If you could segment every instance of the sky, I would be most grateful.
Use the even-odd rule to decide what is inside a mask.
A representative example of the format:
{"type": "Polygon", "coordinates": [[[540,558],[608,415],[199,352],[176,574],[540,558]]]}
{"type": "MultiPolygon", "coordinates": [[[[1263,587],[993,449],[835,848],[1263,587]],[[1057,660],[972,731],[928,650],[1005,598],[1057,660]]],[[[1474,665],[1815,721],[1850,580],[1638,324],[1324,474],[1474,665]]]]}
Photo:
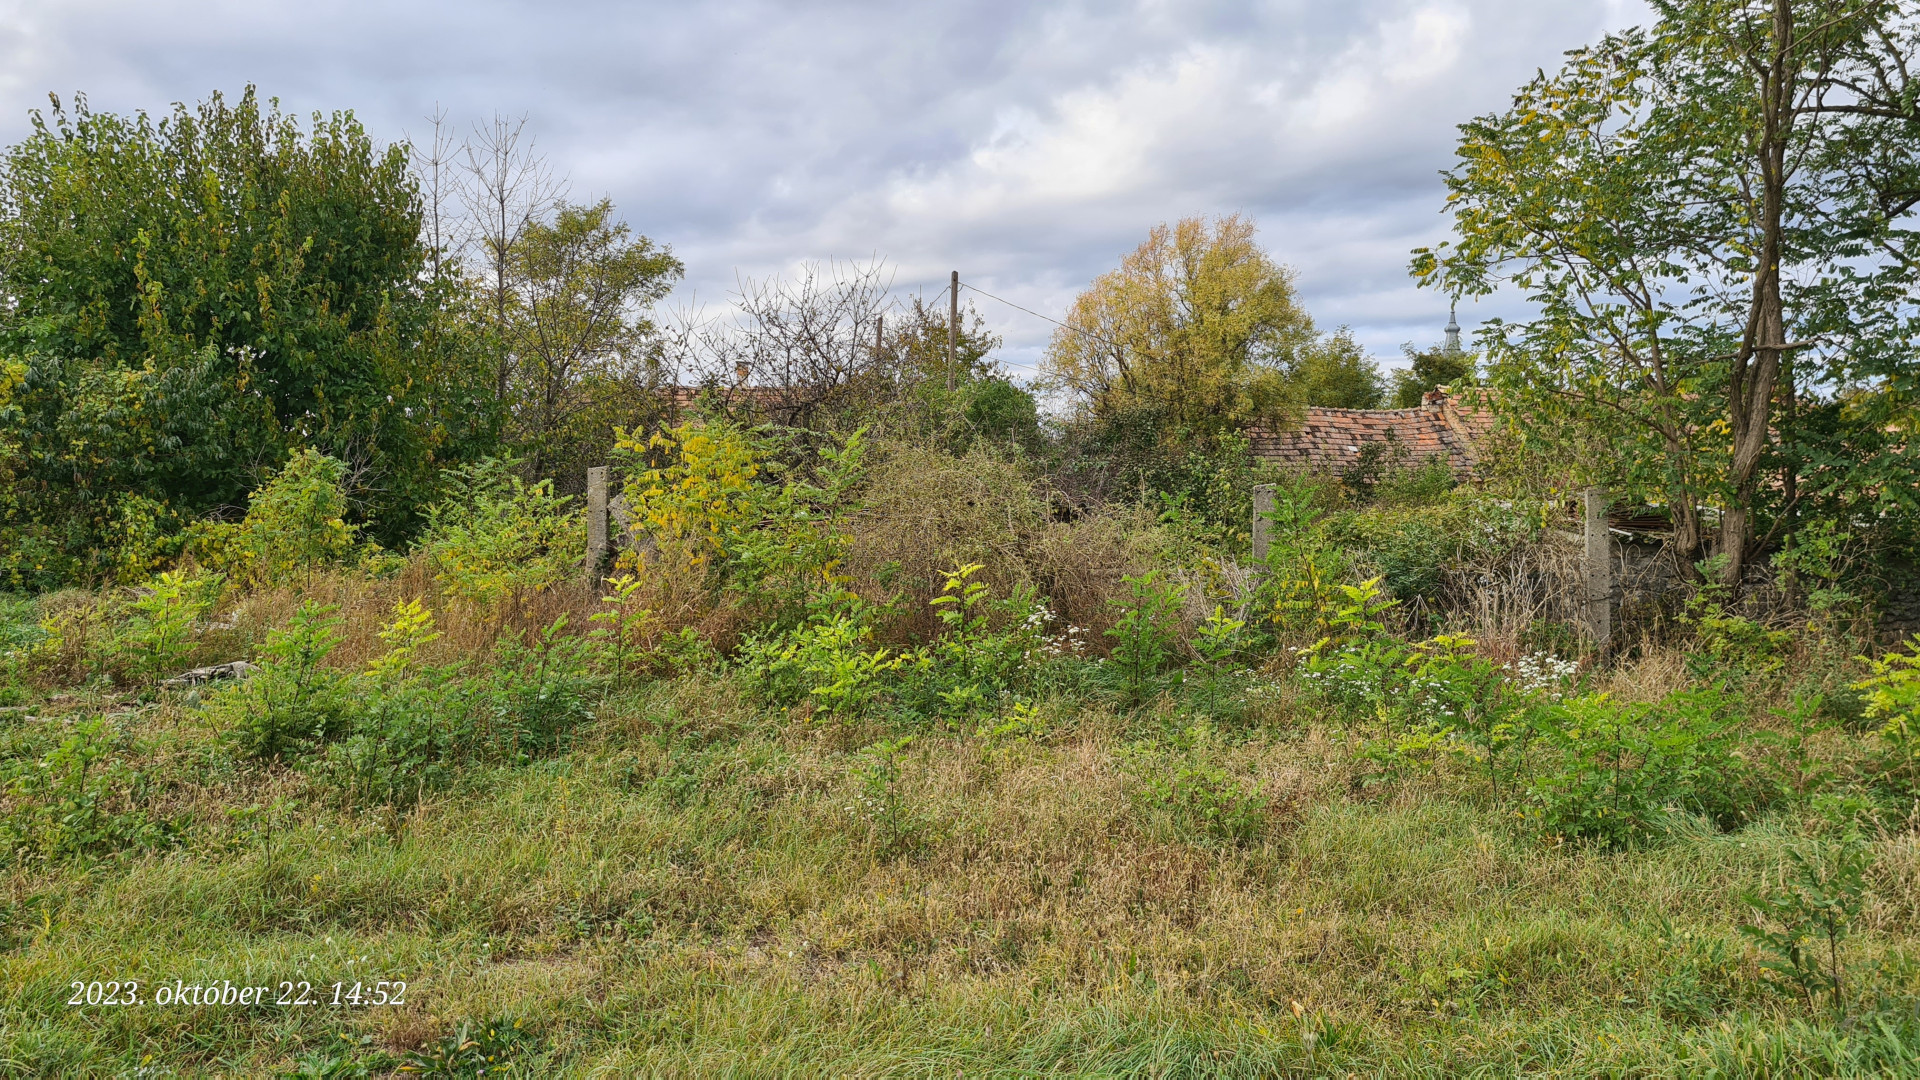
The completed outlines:
{"type": "MultiPolygon", "coordinates": [[[[741,280],[789,273],[809,262],[886,260],[897,293],[939,293],[953,269],[977,289],[1058,319],[1077,293],[1164,220],[1237,211],[1256,220],[1266,250],[1296,271],[1301,299],[1322,329],[1346,325],[1384,365],[1440,338],[1448,301],[1408,278],[1409,250],[1446,238],[1442,182],[1460,123],[1503,107],[1516,87],[1565,52],[1646,17],[1637,0],[1272,0],[1268,2],[620,2],[164,0],[0,0],[0,139],[17,140],[48,93],[85,92],[95,110],[158,112],[252,83],[293,111],[351,109],[382,142],[422,136],[436,107],[463,129],[500,115],[521,116],[575,199],[609,197],[634,229],[671,246],[688,270],[670,305],[722,312],[741,280]]],[[[1053,327],[1041,317],[967,293],[1006,344],[1000,357],[1017,373],[1032,373],[1053,327]]],[[[1504,297],[1462,307],[1462,324],[1523,313],[1519,299],[1504,297]]]]}

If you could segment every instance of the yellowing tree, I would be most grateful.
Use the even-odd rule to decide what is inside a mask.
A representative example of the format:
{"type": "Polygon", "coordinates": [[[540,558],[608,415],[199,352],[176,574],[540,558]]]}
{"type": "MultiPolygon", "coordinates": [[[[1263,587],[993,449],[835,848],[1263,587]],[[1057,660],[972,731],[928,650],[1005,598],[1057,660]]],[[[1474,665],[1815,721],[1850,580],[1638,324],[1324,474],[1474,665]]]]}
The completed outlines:
{"type": "Polygon", "coordinates": [[[1156,226],[1141,245],[1076,299],[1064,326],[1055,333],[1042,367],[1051,383],[1098,416],[1149,413],[1166,434],[1206,437],[1257,419],[1278,420],[1300,397],[1293,371],[1317,348],[1313,323],[1297,302],[1291,271],[1275,262],[1254,241],[1254,223],[1232,214],[1212,219],[1196,217],[1156,226]]]}

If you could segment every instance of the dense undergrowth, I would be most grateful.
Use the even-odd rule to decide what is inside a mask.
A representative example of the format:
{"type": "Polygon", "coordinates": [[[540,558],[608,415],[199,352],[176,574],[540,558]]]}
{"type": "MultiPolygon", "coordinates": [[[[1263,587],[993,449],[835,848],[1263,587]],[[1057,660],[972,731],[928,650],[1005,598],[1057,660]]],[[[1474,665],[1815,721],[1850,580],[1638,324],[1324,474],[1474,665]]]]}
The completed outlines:
{"type": "Polygon", "coordinates": [[[341,522],[337,467],[299,458],[256,495],[245,521],[210,529],[140,588],[0,598],[0,859],[5,863],[0,1058],[13,1071],[345,1075],[609,1072],[1634,1073],[1913,1072],[1920,1041],[1920,848],[1910,820],[1920,788],[1920,666],[1911,647],[1877,653],[1831,530],[1776,559],[1780,580],[1746,595],[1693,590],[1629,626],[1604,660],[1568,632],[1553,570],[1563,507],[1453,487],[1442,470],[1407,468],[1360,479],[1276,475],[1275,541],[1264,565],[1251,565],[1242,523],[1169,499],[1066,514],[1017,459],[691,424],[623,446],[633,544],[591,589],[578,563],[586,528],[569,504],[496,462],[467,468],[410,553],[380,551],[341,522]],[[323,1005],[154,1003],[181,985],[312,983],[323,1005]],[[406,982],[403,1004],[332,1005],[333,986],[406,982]],[[241,659],[254,666],[242,679],[167,684],[190,666],[241,659]],[[89,984],[130,981],[143,1005],[86,1005],[89,984]]]}

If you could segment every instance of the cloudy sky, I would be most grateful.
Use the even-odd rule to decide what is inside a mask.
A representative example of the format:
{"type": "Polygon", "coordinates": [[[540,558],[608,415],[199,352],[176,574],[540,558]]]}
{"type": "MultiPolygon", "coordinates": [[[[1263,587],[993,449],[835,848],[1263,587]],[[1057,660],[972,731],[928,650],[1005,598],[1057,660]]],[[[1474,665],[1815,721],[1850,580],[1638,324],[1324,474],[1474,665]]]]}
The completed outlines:
{"type": "MultiPolygon", "coordinates": [[[[649,3],[577,0],[331,0],[0,0],[0,138],[17,139],[48,92],[87,92],[96,110],[154,110],[253,83],[294,110],[350,108],[384,141],[420,135],[437,103],[462,124],[521,113],[577,197],[608,195],[636,229],[672,245],[690,270],[677,301],[723,306],[741,276],[775,275],[810,260],[886,258],[899,291],[939,291],[950,268],[983,290],[1052,316],[1160,220],[1238,210],[1257,219],[1267,249],[1296,269],[1307,306],[1324,328],[1347,323],[1378,357],[1396,359],[1400,342],[1431,343],[1445,320],[1445,299],[1410,286],[1408,249],[1444,236],[1438,171],[1448,163],[1456,123],[1501,106],[1519,83],[1569,49],[1643,17],[1637,0],[1280,0],[1239,2],[649,3]]],[[[978,299],[1016,369],[1031,368],[1052,328],[1032,315],[978,299]]],[[[1500,307],[1485,303],[1461,316],[1468,325],[1500,307]]]]}

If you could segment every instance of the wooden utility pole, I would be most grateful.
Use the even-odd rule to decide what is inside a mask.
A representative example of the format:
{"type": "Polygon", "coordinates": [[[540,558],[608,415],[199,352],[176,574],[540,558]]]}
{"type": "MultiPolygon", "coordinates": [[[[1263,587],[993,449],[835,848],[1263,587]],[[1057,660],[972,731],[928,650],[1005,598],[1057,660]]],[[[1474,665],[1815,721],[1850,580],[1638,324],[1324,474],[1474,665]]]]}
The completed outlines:
{"type": "Polygon", "coordinates": [[[1611,636],[1612,561],[1607,496],[1602,488],[1589,488],[1584,493],[1584,553],[1583,594],[1580,619],[1583,632],[1604,655],[1611,636]]]}
{"type": "Polygon", "coordinates": [[[950,279],[950,301],[947,354],[947,390],[954,390],[958,337],[958,299],[959,279],[957,270],[953,270],[950,279]]]}

